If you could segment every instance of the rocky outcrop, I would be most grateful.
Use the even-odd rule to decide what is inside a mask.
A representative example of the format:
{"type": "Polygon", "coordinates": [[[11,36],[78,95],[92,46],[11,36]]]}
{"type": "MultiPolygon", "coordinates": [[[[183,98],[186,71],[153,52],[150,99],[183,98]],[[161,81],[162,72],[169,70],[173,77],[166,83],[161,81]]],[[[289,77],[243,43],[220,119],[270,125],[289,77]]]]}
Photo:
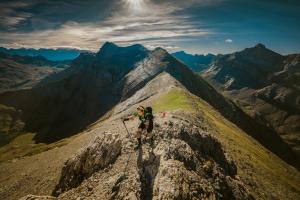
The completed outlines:
{"type": "Polygon", "coordinates": [[[20,200],[54,200],[57,198],[50,196],[40,196],[32,195],[28,195],[19,199],[20,200]]]}
{"type": "Polygon", "coordinates": [[[101,138],[97,138],[93,144],[82,151],[74,157],[68,160],[63,168],[60,181],[54,193],[58,195],[58,199],[158,199],[162,200],[171,199],[254,199],[237,176],[237,168],[233,161],[227,156],[218,140],[199,126],[191,122],[175,117],[155,124],[153,133],[153,137],[145,140],[141,148],[136,151],[130,148],[132,140],[122,140],[122,152],[116,161],[121,149],[121,141],[113,134],[106,134],[101,138]],[[107,168],[110,163],[112,165],[107,168]]]}
{"type": "Polygon", "coordinates": [[[114,162],[117,158],[121,151],[121,140],[118,139],[117,135],[106,133],[102,138],[98,137],[91,145],[82,150],[76,155],[68,160],[66,162],[62,170],[61,177],[59,183],[56,187],[53,193],[56,196],[65,191],[78,186],[83,180],[89,177],[94,173],[106,167],[114,162]]]}
{"type": "Polygon", "coordinates": [[[142,169],[144,177],[147,186],[144,195],[145,199],[253,199],[246,190],[243,185],[235,176],[237,173],[237,168],[233,161],[227,157],[220,144],[216,139],[209,134],[203,131],[194,125],[186,123],[179,123],[173,124],[172,120],[156,132],[156,138],[157,144],[153,151],[153,157],[149,156],[149,160],[143,161],[142,169]],[[152,189],[147,189],[148,186],[152,189]],[[149,196],[153,198],[148,198],[149,196]]]}

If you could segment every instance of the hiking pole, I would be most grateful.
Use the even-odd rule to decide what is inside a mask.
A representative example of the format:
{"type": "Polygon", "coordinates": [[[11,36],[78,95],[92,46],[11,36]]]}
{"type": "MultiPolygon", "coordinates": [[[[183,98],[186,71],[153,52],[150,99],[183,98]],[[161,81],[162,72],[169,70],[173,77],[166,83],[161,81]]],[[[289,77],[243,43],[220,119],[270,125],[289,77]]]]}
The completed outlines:
{"type": "MultiPolygon", "coordinates": [[[[129,163],[129,161],[131,157],[131,152],[128,156],[125,167],[123,172],[123,176],[126,177],[126,173],[129,163]]],[[[122,122],[130,139],[132,140],[131,133],[130,135],[129,129],[128,131],[126,124],[124,123],[126,122],[122,120],[122,122]]]]}
{"type": "Polygon", "coordinates": [[[131,140],[132,138],[130,132],[129,132],[125,123],[126,122],[122,120],[122,122],[125,128],[127,133],[130,138],[131,140]]]}

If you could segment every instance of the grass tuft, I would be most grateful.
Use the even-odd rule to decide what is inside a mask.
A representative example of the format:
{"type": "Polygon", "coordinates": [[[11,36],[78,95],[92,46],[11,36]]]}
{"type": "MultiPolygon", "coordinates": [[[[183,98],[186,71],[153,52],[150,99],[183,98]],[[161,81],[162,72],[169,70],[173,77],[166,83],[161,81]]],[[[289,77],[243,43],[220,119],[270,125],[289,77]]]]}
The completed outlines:
{"type": "Polygon", "coordinates": [[[169,111],[180,109],[182,109],[186,111],[192,111],[192,107],[189,103],[188,97],[185,91],[181,89],[171,89],[171,90],[161,96],[157,99],[155,101],[152,106],[154,111],[156,112],[169,111]]]}

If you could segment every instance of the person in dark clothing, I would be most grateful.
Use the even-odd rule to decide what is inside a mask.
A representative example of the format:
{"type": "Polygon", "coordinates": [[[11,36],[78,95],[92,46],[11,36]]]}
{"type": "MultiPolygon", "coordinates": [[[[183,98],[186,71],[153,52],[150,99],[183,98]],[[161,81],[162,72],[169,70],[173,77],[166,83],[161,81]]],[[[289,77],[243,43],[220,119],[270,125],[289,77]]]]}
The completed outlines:
{"type": "Polygon", "coordinates": [[[150,135],[153,129],[153,119],[152,108],[150,107],[146,107],[140,106],[138,107],[137,108],[137,112],[136,112],[129,116],[123,119],[123,121],[127,121],[136,117],[139,117],[140,123],[138,127],[138,129],[136,133],[136,137],[138,142],[137,148],[139,148],[141,145],[141,138],[143,134],[143,133],[147,135],[147,137],[150,137],[151,139],[151,135],[150,135]]]}

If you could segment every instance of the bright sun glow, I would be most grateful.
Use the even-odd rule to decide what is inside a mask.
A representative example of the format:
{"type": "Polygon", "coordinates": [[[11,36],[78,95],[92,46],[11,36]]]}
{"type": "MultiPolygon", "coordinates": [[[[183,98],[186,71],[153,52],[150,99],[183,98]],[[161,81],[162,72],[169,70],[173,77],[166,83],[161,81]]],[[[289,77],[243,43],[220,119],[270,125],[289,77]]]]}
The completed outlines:
{"type": "Polygon", "coordinates": [[[145,4],[144,0],[125,0],[126,3],[131,11],[137,12],[141,12],[144,8],[145,7],[144,3],[145,4]]]}

